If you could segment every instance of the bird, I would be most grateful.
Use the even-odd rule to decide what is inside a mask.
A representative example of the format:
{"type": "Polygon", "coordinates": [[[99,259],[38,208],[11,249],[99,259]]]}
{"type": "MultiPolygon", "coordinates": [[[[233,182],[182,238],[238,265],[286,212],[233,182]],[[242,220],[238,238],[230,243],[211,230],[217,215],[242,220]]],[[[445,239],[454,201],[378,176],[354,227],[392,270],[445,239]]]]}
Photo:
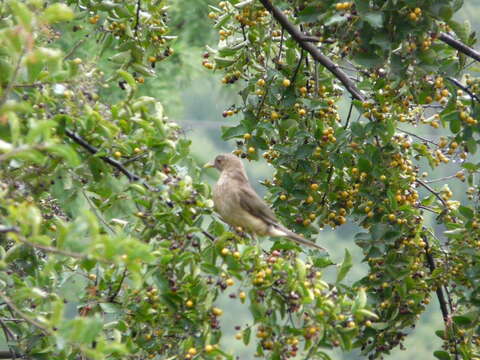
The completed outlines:
{"type": "Polygon", "coordinates": [[[302,237],[288,229],[279,222],[271,209],[267,204],[255,191],[252,187],[248,179],[242,160],[233,154],[220,154],[211,162],[205,164],[204,168],[216,168],[220,173],[219,178],[213,188],[213,197],[214,207],[216,211],[227,224],[235,228],[239,227],[243,230],[253,235],[277,237],[285,237],[299,244],[308,246],[322,251],[326,249],[302,237]]]}

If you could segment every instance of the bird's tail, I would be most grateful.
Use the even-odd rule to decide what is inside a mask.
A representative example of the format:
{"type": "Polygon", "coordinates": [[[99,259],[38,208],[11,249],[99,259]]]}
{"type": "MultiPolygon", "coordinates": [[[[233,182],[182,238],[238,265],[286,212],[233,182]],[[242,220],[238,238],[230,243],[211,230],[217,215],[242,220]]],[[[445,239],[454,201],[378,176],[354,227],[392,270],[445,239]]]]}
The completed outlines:
{"type": "Polygon", "coordinates": [[[322,251],[326,251],[324,248],[311,241],[307,240],[304,238],[284,227],[279,224],[275,226],[277,230],[279,230],[283,233],[285,233],[280,236],[285,236],[294,241],[302,245],[305,245],[322,251]]]}

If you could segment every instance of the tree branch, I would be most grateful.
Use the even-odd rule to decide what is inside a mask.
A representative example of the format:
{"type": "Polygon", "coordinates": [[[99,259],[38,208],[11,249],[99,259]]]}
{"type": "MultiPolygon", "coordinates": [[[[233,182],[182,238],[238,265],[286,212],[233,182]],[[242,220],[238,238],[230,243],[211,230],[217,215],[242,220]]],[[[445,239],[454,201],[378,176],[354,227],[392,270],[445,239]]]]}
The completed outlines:
{"type": "Polygon", "coordinates": [[[292,37],[295,41],[317,61],[325,67],[336,77],[340,80],[347,90],[352,96],[354,98],[361,101],[365,101],[365,97],[355,85],[343,71],[339,69],[338,65],[321,53],[315,45],[310,42],[305,40],[305,36],[295,25],[291,23],[283,12],[271,4],[270,0],[260,0],[266,10],[270,12],[272,15],[279,23],[292,37]]]}
{"type": "Polygon", "coordinates": [[[480,53],[460,41],[459,41],[455,39],[451,36],[443,32],[439,34],[438,39],[459,51],[468,56],[480,62],[480,53]]]}
{"type": "Polygon", "coordinates": [[[135,26],[134,28],[135,36],[137,36],[140,22],[140,18],[141,4],[141,0],[139,0],[137,1],[136,18],[135,26]]]}
{"type": "Polygon", "coordinates": [[[31,325],[39,329],[44,334],[49,336],[53,335],[53,331],[48,328],[42,324],[31,318],[19,309],[6,294],[2,291],[0,291],[0,297],[11,310],[18,315],[18,316],[31,325]]]}
{"type": "Polygon", "coordinates": [[[127,271],[126,267],[123,272],[117,288],[114,293],[110,296],[109,295],[109,300],[110,302],[114,302],[115,298],[116,298],[120,291],[126,276],[127,271]]]}
{"type": "Polygon", "coordinates": [[[446,78],[450,81],[455,85],[464,91],[470,96],[472,100],[477,100],[475,101],[480,102],[480,99],[476,94],[472,93],[468,87],[463,85],[461,82],[456,79],[452,77],[448,77],[446,78]]]}
{"type": "MultiPolygon", "coordinates": [[[[101,156],[100,159],[101,159],[121,172],[131,181],[140,181],[148,190],[153,191],[154,189],[148,185],[145,181],[135,174],[134,174],[127,169],[119,162],[109,157],[105,156],[101,156]]],[[[65,132],[68,137],[91,153],[92,154],[96,154],[98,151],[98,149],[91,145],[76,133],[66,129],[65,132]]]]}
{"type": "Polygon", "coordinates": [[[437,192],[427,184],[421,180],[418,180],[417,178],[416,182],[420,185],[426,189],[431,193],[441,202],[443,206],[447,207],[447,205],[444,199],[440,196],[438,192],[437,192]]]}

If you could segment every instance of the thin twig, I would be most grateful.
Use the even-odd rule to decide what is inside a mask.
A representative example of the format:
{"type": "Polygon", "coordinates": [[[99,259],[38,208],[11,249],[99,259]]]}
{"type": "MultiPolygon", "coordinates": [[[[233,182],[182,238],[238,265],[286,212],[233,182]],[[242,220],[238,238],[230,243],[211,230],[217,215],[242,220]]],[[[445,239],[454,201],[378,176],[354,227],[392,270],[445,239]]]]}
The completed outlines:
{"type": "Polygon", "coordinates": [[[284,30],[285,30],[282,26],[281,33],[281,37],[280,41],[279,50],[277,58],[277,63],[280,60],[283,46],[284,38],[284,30]]]}
{"type": "Polygon", "coordinates": [[[123,283],[125,279],[127,271],[127,269],[125,268],[122,274],[122,276],[119,283],[117,288],[113,294],[109,297],[109,301],[112,302],[114,302],[115,299],[119,293],[121,289],[123,283]]]}
{"type": "MultiPolygon", "coordinates": [[[[109,157],[105,156],[101,156],[100,159],[101,159],[115,168],[124,174],[131,181],[140,181],[148,190],[153,191],[153,188],[137,175],[132,173],[127,169],[119,162],[109,157]]],[[[97,148],[91,145],[76,133],[66,129],[65,131],[66,135],[70,138],[75,142],[80,145],[92,154],[96,154],[99,150],[97,148]]]]}
{"type": "Polygon", "coordinates": [[[353,108],[353,102],[351,102],[347,118],[347,120],[344,126],[344,129],[347,129],[349,124],[353,108]]]}
{"type": "Polygon", "coordinates": [[[100,221],[100,222],[104,224],[107,229],[111,234],[115,234],[116,233],[114,229],[110,226],[100,213],[95,205],[92,201],[88,196],[83,188],[80,189],[82,194],[87,201],[89,205],[93,212],[100,221]]]}
{"type": "Polygon", "coordinates": [[[452,179],[455,178],[456,178],[456,174],[453,175],[444,177],[432,180],[425,181],[424,180],[425,184],[436,183],[434,182],[439,182],[452,179]]]}
{"type": "Polygon", "coordinates": [[[6,294],[2,291],[0,291],[0,297],[10,309],[26,322],[42,331],[45,335],[52,336],[54,332],[42,324],[31,318],[19,309],[6,294]]]}
{"type": "Polygon", "coordinates": [[[272,15],[279,23],[305,51],[311,54],[314,59],[324,66],[336,77],[340,80],[347,90],[352,96],[354,98],[361,101],[365,101],[365,97],[355,85],[341,69],[331,60],[320,52],[316,46],[310,42],[303,40],[305,36],[294,24],[290,22],[285,14],[281,10],[274,6],[272,4],[269,0],[260,0],[266,10],[270,12],[272,15]]]}
{"type": "MultiPolygon", "coordinates": [[[[31,247],[51,253],[61,255],[68,257],[85,260],[90,258],[88,256],[83,254],[69,251],[60,249],[55,247],[52,247],[31,242],[21,236],[17,238],[22,243],[31,247]]],[[[98,261],[102,261],[103,260],[95,259],[98,261]]]]}
{"type": "Polygon", "coordinates": [[[295,83],[296,77],[298,73],[302,63],[304,59],[304,51],[302,48],[300,58],[295,69],[293,74],[292,77],[291,81],[292,85],[295,83]]]}
{"type": "Polygon", "coordinates": [[[209,239],[212,241],[215,241],[215,237],[208,232],[204,230],[201,231],[203,235],[204,235],[209,239]]]}
{"type": "Polygon", "coordinates": [[[80,39],[70,50],[64,57],[64,60],[66,60],[75,53],[75,52],[86,40],[86,38],[82,38],[84,39],[80,39]]]}
{"type": "Polygon", "coordinates": [[[419,139],[425,142],[429,143],[438,147],[438,144],[431,140],[425,138],[414,133],[398,128],[396,128],[396,130],[411,136],[419,139]]]}
{"type": "Polygon", "coordinates": [[[427,207],[423,205],[418,205],[417,208],[432,212],[433,213],[438,214],[442,213],[431,208],[427,207]]]}
{"type": "Polygon", "coordinates": [[[5,324],[3,320],[4,319],[0,319],[0,326],[1,326],[4,333],[5,339],[12,359],[15,360],[17,356],[16,355],[15,351],[12,347],[10,343],[10,341],[14,339],[15,336],[5,324]]]}
{"type": "Polygon", "coordinates": [[[443,32],[439,34],[438,39],[452,47],[477,61],[480,61],[480,53],[460,41],[455,39],[451,36],[443,32]]]}

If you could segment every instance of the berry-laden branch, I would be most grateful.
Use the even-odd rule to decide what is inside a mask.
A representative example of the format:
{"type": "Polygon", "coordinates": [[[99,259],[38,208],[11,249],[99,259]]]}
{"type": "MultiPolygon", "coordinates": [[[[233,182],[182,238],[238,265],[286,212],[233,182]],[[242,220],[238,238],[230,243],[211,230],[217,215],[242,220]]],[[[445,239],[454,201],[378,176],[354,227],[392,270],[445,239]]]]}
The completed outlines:
{"type": "Polygon", "coordinates": [[[453,83],[455,85],[464,91],[471,97],[472,101],[474,100],[478,102],[480,102],[480,98],[475,94],[466,86],[464,86],[461,82],[456,79],[452,77],[448,77],[447,79],[453,83]]]}
{"type": "Polygon", "coordinates": [[[443,32],[439,34],[438,39],[442,41],[452,47],[470,57],[480,62],[480,53],[470,47],[459,41],[455,39],[451,36],[443,32]]]}
{"type": "MultiPolygon", "coordinates": [[[[101,159],[121,172],[131,181],[141,181],[142,183],[148,190],[153,191],[153,188],[150,186],[143,180],[138,176],[134,174],[127,169],[119,162],[107,156],[101,156],[100,159],[101,159]]],[[[66,129],[65,132],[68,137],[91,153],[91,154],[95,154],[99,151],[97,148],[91,145],[76,133],[66,129]]]]}
{"type": "Polygon", "coordinates": [[[336,77],[340,80],[347,90],[352,96],[354,98],[361,101],[366,101],[365,97],[345,73],[341,70],[337,64],[336,64],[326,56],[322,54],[314,44],[309,41],[310,39],[300,31],[300,29],[290,22],[285,14],[280,10],[274,6],[272,4],[269,0],[259,0],[265,8],[292,37],[295,41],[317,61],[325,67],[336,77]]]}

